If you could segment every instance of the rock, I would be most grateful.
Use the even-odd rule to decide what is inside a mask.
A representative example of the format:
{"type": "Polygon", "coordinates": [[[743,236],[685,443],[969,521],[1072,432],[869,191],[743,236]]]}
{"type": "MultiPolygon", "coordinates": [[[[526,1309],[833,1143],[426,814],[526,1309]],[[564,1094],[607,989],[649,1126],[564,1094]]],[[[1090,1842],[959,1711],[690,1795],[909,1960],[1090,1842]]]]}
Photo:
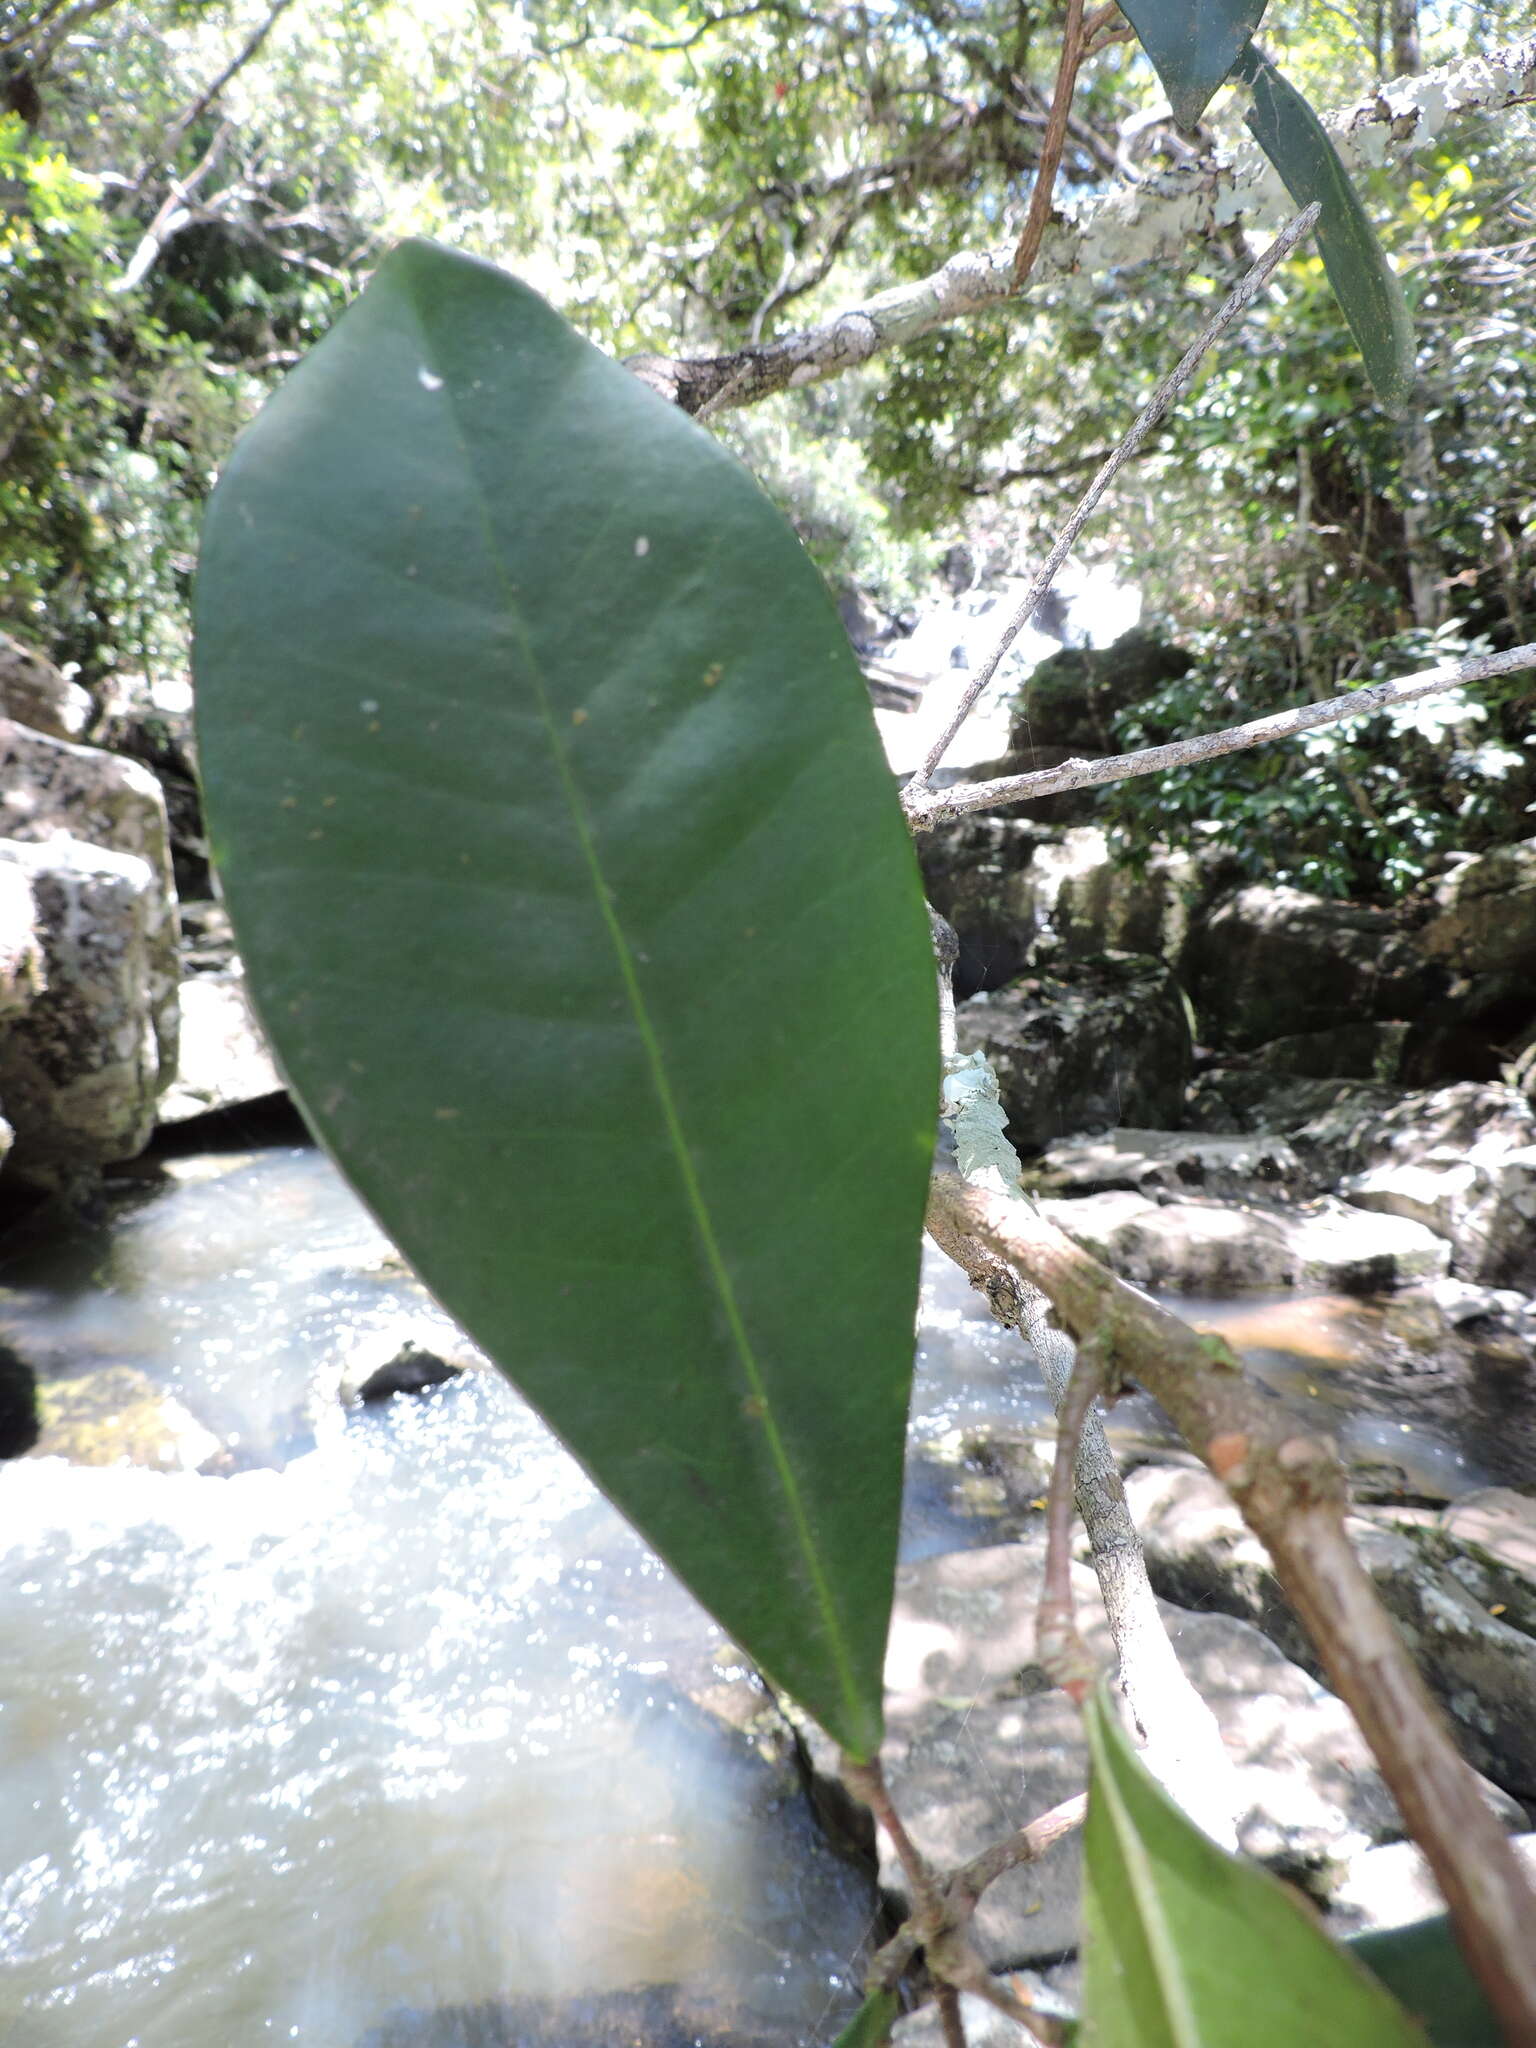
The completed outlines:
{"type": "Polygon", "coordinates": [[[1112,950],[1159,957],[1179,973],[1190,941],[1193,921],[1215,892],[1224,862],[1156,846],[1135,866],[1114,856],[1105,833],[1095,826],[1074,827],[1038,848],[1033,865],[1040,882],[1042,923],[1070,959],[1112,950]]]}
{"type": "Polygon", "coordinates": [[[65,740],[76,740],[84,733],[94,712],[91,700],[85,690],[67,679],[51,661],[6,633],[0,632],[0,714],[40,733],[65,740]]]}
{"type": "Polygon", "coordinates": [[[1122,1190],[1065,1201],[1043,1200],[1041,1211],[1123,1278],[1141,1286],[1179,1292],[1215,1295],[1291,1285],[1296,1266],[1296,1254],[1282,1219],[1261,1210],[1191,1202],[1162,1204],[1143,1194],[1122,1190]]]}
{"type": "Polygon", "coordinates": [[[1327,1197],[1300,1210],[1194,1201],[1162,1202],[1136,1192],[1110,1192],[1066,1201],[1044,1200],[1041,1210],[1122,1277],[1144,1287],[1182,1293],[1213,1295],[1307,1284],[1335,1292],[1377,1293],[1445,1272],[1449,1249],[1426,1228],[1396,1218],[1380,1217],[1362,1228],[1362,1213],[1327,1197]]]}
{"type": "MultiPolygon", "coordinates": [[[[894,1801],[923,1853],[949,1868],[1085,1788],[1086,1761],[1078,1716],[1034,1662],[1034,1614],[1040,1591],[1041,1547],[1014,1545],[938,1556],[901,1569],[887,1661],[887,1741],[881,1756],[894,1801]]],[[[1250,1851],[1322,1888],[1367,1843],[1396,1838],[1401,1823],[1345,1708],[1254,1629],[1230,1617],[1162,1609],[1179,1660],[1211,1705],[1246,1799],[1238,1833],[1250,1851]]],[[[1075,1834],[987,1890],[972,1928],[980,1953],[995,1970],[1054,1960],[1076,1945],[1080,1846],[1075,1834]]],[[[1091,1648],[1108,1664],[1113,1656],[1095,1577],[1080,1563],[1072,1568],[1080,1625],[1091,1648]]],[[[905,1878],[882,1838],[881,1883],[902,1899],[905,1878]]]]}
{"type": "Polygon", "coordinates": [[[153,1129],[157,1093],[168,1075],[165,1037],[166,905],[158,879],[146,861],[133,855],[58,837],[38,846],[0,841],[0,866],[21,870],[36,897],[47,987],[21,1015],[0,1026],[0,1099],[17,1138],[6,1169],[43,1188],[65,1188],[81,1173],[137,1154],[153,1129]]]}
{"type": "Polygon", "coordinates": [[[1241,1198],[1257,1188],[1282,1193],[1313,1192],[1313,1181],[1285,1139],[1258,1135],[1191,1136],[1183,1133],[1121,1129],[1093,1138],[1068,1139],[1048,1147],[1028,1176],[1029,1185],[1044,1195],[1064,1197],[1115,1190],[1191,1192],[1218,1199],[1241,1198]]]}
{"type": "Polygon", "coordinates": [[[1459,863],[1434,889],[1434,912],[1417,937],[1424,954],[1465,977],[1522,978],[1528,990],[1536,979],[1536,837],[1522,842],[1501,846],[1459,863]]]}
{"type": "Polygon", "coordinates": [[[1470,1763],[1523,1801],[1536,1797],[1536,1640],[1485,1609],[1453,1572],[1436,1564],[1443,1550],[1433,1530],[1415,1529],[1408,1520],[1391,1528],[1392,1510],[1370,1509],[1371,1521],[1351,1524],[1357,1546],[1383,1600],[1398,1621],[1425,1678],[1456,1724],[1460,1747],[1470,1763]]]}
{"type": "Polygon", "coordinates": [[[158,703],[144,678],[118,678],[95,734],[95,743],[117,756],[130,758],[150,770],[159,785],[169,820],[171,854],[178,893],[187,898],[201,899],[213,893],[208,848],[197,778],[196,749],[190,708],[169,710],[158,703]]]}
{"type": "Polygon", "coordinates": [[[1033,866],[1036,849],[1046,843],[1040,831],[1012,818],[970,816],[918,842],[927,901],[955,928],[962,949],[954,980],[961,999],[978,989],[998,989],[1020,973],[1028,961],[1043,925],[1045,912],[1041,874],[1033,866]]]}
{"type": "Polygon", "coordinates": [[[145,859],[164,885],[168,908],[174,904],[166,813],[158,783],[146,767],[95,748],[65,743],[0,719],[0,836],[34,844],[64,835],[145,859]]]}
{"type": "Polygon", "coordinates": [[[1332,1108],[1291,1132],[1293,1145],[1320,1175],[1336,1182],[1352,1205],[1413,1219],[1449,1241],[1456,1277],[1492,1286],[1536,1289],[1536,1111],[1517,1091],[1494,1084],[1461,1083],[1429,1093],[1404,1096],[1389,1105],[1344,1096],[1332,1108]]]}
{"type": "Polygon", "coordinates": [[[90,747],[66,744],[0,718],[0,837],[35,846],[65,837],[143,860],[151,871],[155,889],[145,896],[143,909],[150,1004],[163,1079],[168,1081],[175,1069],[178,1023],[177,916],[166,810],[158,783],[146,767],[90,747]]]}
{"type": "Polygon", "coordinates": [[[235,952],[232,928],[223,903],[210,900],[187,900],[184,896],[179,905],[182,967],[188,976],[227,971],[241,972],[235,952]]]}
{"type": "Polygon", "coordinates": [[[243,973],[238,967],[231,971],[190,976],[182,982],[180,992],[181,1029],[177,1078],[159,1102],[158,1122],[171,1124],[282,1092],[285,1087],[249,1001],[243,973]]]}
{"type": "Polygon", "coordinates": [[[33,1455],[61,1457],[74,1464],[147,1466],[159,1470],[194,1471],[218,1455],[221,1443],[164,1387],[133,1366],[106,1366],[94,1371],[43,1381],[38,1390],[40,1429],[33,1455]]]}
{"type": "Polygon", "coordinates": [[[1188,943],[1193,918],[1214,893],[1224,863],[1155,847],[1138,868],[1115,859],[1104,831],[1088,825],[1054,833],[1007,813],[966,817],[920,841],[920,856],[929,901],[953,924],[961,940],[962,962],[956,986],[962,997],[978,988],[999,989],[1033,959],[1043,964],[1046,951],[1076,961],[1108,950],[1159,957],[1178,970],[1188,943]]]}
{"type": "MultiPolygon", "coordinates": [[[[1450,1568],[1455,1546],[1447,1531],[1447,1517],[1422,1519],[1377,1507],[1350,1519],[1350,1533],[1379,1594],[1400,1625],[1428,1684],[1457,1724],[1461,1746],[1470,1763],[1519,1799],[1536,1791],[1536,1640],[1503,1618],[1491,1615],[1462,1581],[1466,1575],[1482,1586],[1498,1583],[1450,1568]]],[[[1285,1602],[1264,1552],[1215,1478],[1201,1470],[1143,1467],[1125,1482],[1154,1586],[1162,1597],[1193,1603],[1248,1619],[1305,1668],[1315,1668],[1315,1655],[1285,1602]]]]}
{"type": "Polygon", "coordinates": [[[30,879],[24,867],[6,863],[0,865],[0,1022],[24,1010],[43,991],[46,981],[43,953],[37,929],[37,910],[30,879]]]}
{"type": "Polygon", "coordinates": [[[40,1427],[37,1405],[36,1375],[30,1365],[8,1344],[0,1341],[0,1460],[21,1456],[32,1448],[38,1438],[40,1427]]]}
{"type": "MultiPolygon", "coordinates": [[[[1402,1098],[1396,1090],[1347,1078],[1294,1078],[1276,1074],[1260,1064],[1258,1053],[1241,1056],[1238,1060],[1204,1065],[1192,1083],[1186,1098],[1185,1125],[1190,1129],[1219,1133],[1236,1131],[1291,1135],[1313,1120],[1335,1114],[1364,1113],[1373,1105],[1384,1110],[1402,1098]]],[[[1308,1158],[1316,1183],[1327,1187],[1339,1176],[1324,1160],[1308,1158]]]]}
{"type": "Polygon", "coordinates": [[[1486,1288],[1450,1277],[1431,1284],[1425,1292],[1451,1329],[1459,1330],[1489,1324],[1513,1327],[1524,1319],[1533,1306],[1518,1290],[1486,1288]]]}
{"type": "Polygon", "coordinates": [[[1328,1197],[1308,1206],[1292,1228],[1297,1258],[1295,1283],[1349,1294],[1378,1294],[1444,1275],[1450,1266],[1450,1248],[1437,1233],[1421,1222],[1389,1213],[1366,1215],[1349,1204],[1328,1197]]]}
{"type": "Polygon", "coordinates": [[[1448,1569],[1484,1609],[1536,1639],[1536,1501],[1506,1488],[1490,1488],[1465,1496],[1443,1512],[1439,1525],[1449,1549],[1448,1569]]]}
{"type": "Polygon", "coordinates": [[[1066,648],[1038,664],[1017,697],[1009,738],[1010,750],[1060,747],[1075,753],[1101,755],[1121,751],[1114,724],[1120,712],[1138,706],[1163,686],[1186,675],[1193,666],[1193,656],[1168,644],[1147,628],[1135,627],[1104,649],[1066,648]]]}
{"type": "MultiPolygon", "coordinates": [[[[1330,1902],[1330,1923],[1346,1934],[1404,1926],[1445,1912],[1445,1903],[1421,1849],[1407,1840],[1368,1849],[1353,1860],[1330,1902]]],[[[1510,1844],[1536,1885],[1536,1834],[1514,1835],[1510,1844]]]]}
{"type": "Polygon", "coordinates": [[[1413,1019],[1436,988],[1436,973],[1419,958],[1400,913],[1330,901],[1290,887],[1259,885],[1243,889],[1215,909],[1205,921],[1189,951],[1190,988],[1204,1040],[1244,1049],[1289,1036],[1327,1031],[1364,1021],[1413,1019]]]}
{"type": "Polygon", "coordinates": [[[1411,1027],[1405,1022],[1361,1022],[1278,1038],[1257,1048],[1254,1058],[1264,1074],[1310,1079],[1351,1078],[1391,1085],[1402,1073],[1405,1047],[1411,1027]]]}
{"type": "MultiPolygon", "coordinates": [[[[523,1997],[425,2009],[399,2007],[356,2041],[355,2048],[783,2048],[783,2031],[709,1996],[707,1991],[675,1984],[641,1984],[632,1989],[600,1991],[577,1997],[523,1997]]],[[[644,1914],[660,1910],[662,1899],[644,1901],[636,1910],[638,1925],[645,1925],[644,1914]]]]}
{"type": "Polygon", "coordinates": [[[418,1394],[459,1377],[465,1369],[462,1363],[450,1361],[413,1343],[407,1343],[390,1359],[367,1374],[356,1386],[354,1396],[343,1390],[343,1398],[354,1398],[364,1404],[380,1402],[396,1394],[418,1394]]]}
{"type": "Polygon", "coordinates": [[[960,1050],[984,1050],[994,1064],[1014,1144],[1022,1153],[1033,1153],[1066,1133],[1110,1129],[1121,1124],[1162,1129],[1178,1122],[1192,1058],[1189,1024],[1180,988],[1165,965],[1142,956],[1108,953],[1077,963],[1068,977],[1032,976],[991,995],[972,998],[956,1013],[960,1050]]]}

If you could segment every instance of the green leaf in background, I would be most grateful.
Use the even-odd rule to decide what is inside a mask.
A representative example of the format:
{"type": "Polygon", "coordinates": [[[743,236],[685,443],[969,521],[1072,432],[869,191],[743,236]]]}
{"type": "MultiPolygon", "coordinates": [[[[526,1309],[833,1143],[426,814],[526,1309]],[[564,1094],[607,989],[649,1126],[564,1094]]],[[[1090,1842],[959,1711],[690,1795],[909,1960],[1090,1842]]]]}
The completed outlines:
{"type": "Polygon", "coordinates": [[[1096,2048],[1370,2048],[1425,2048],[1425,2036],[1374,1978],[1323,1933],[1303,1903],[1272,1875],[1219,1849],[1184,1816],[1140,1763],[1101,1685],[1088,1703],[1085,1715],[1092,1767],[1085,1845],[1082,2040],[1096,2048]]]}
{"type": "Polygon", "coordinates": [[[832,2048],[884,2048],[889,2039],[891,2028],[900,2010],[899,1996],[892,1989],[870,1993],[851,2022],[838,2036],[832,2048]]]}
{"type": "Polygon", "coordinates": [[[1448,1916],[1439,1915],[1402,1927],[1371,1932],[1351,1938],[1347,1946],[1422,2023],[1436,2048],[1502,2048],[1503,2034],[1452,1933],[1448,1916]]]}
{"type": "Polygon", "coordinates": [[[1122,0],[1122,9],[1133,26],[1144,51],[1156,71],[1177,123],[1192,128],[1232,69],[1264,15],[1266,0],[1122,0]]]}
{"type": "Polygon", "coordinates": [[[1405,409],[1415,376],[1414,335],[1404,296],[1354,185],[1326,133],[1310,106],[1251,42],[1238,69],[1254,94],[1246,123],[1299,208],[1318,200],[1322,209],[1317,228],[1319,250],[1329,281],[1349,324],[1379,402],[1388,413],[1399,417],[1405,409]]]}
{"type": "Polygon", "coordinates": [[[239,442],[207,519],[195,608],[199,732],[212,839],[255,1001],[308,1119],[424,1281],[495,1359],[731,1636],[856,1756],[875,1750],[898,1521],[918,1260],[937,1080],[934,971],[917,870],[855,660],[826,590],[785,522],[735,460],[499,269],[420,242],[401,247],[239,442]]]}

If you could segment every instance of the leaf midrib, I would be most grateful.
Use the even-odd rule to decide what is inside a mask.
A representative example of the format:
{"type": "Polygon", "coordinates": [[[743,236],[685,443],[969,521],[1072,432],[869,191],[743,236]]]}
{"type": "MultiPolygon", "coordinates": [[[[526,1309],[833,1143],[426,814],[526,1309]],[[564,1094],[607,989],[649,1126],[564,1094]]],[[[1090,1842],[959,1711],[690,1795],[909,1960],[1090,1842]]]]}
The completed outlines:
{"type": "Polygon", "coordinates": [[[616,914],[585,803],[563,743],[515,589],[501,562],[489,501],[458,412],[456,384],[441,353],[435,347],[414,293],[407,290],[407,302],[421,339],[424,361],[443,378],[441,393],[473,494],[488,562],[518,636],[555,769],[646,1059],[669,1147],[749,1391],[789,1515],[790,1524],[822,1622],[852,1727],[863,1718],[865,1705],[854,1674],[840,1619],[812,1532],[799,1485],[776,1420],[771,1398],[746,1327],[690,1150],[659,1037],[639,983],[631,947],[616,914]]]}

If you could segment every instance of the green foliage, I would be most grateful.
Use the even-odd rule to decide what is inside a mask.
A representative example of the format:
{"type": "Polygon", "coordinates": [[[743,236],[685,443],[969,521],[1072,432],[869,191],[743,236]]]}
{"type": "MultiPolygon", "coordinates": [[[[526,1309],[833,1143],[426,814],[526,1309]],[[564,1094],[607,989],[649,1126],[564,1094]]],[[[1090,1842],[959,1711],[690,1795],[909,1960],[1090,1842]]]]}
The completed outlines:
{"type": "Polygon", "coordinates": [[[879,1741],[882,1661],[897,1538],[917,1267],[937,1083],[932,955],[915,863],[844,633],[794,537],[734,461],[502,272],[419,242],[400,250],[249,431],[224,474],[207,521],[197,597],[199,726],[211,830],[252,991],[306,1114],[429,1287],[518,1383],[608,1493],[740,1644],[857,1756],[879,1741]]]}
{"type": "Polygon", "coordinates": [[[1102,1686],[1084,1709],[1092,1766],[1085,1837],[1082,2039],[1106,2048],[1315,2048],[1424,2048],[1425,2036],[1374,1976],[1328,1939],[1299,1897],[1266,1871],[1220,1850],[1187,1819],[1140,1763],[1102,1686]]]}
{"type": "MultiPolygon", "coordinates": [[[[1247,878],[1287,882],[1323,895],[1348,898],[1393,898],[1418,883],[1442,853],[1492,844],[1516,826],[1526,788],[1522,753],[1499,736],[1507,722],[1522,723],[1515,678],[1340,722],[1275,746],[1254,749],[1110,787],[1099,812],[1132,862],[1153,841],[1222,852],[1247,878]]],[[[1314,693],[1298,685],[1285,634],[1256,625],[1195,637],[1196,666],[1115,720],[1115,743],[1125,749],[1156,745],[1308,701],[1314,693]]],[[[1431,635],[1407,631],[1373,647],[1357,673],[1338,681],[1339,688],[1412,672],[1479,651],[1452,630],[1431,635]]]]}

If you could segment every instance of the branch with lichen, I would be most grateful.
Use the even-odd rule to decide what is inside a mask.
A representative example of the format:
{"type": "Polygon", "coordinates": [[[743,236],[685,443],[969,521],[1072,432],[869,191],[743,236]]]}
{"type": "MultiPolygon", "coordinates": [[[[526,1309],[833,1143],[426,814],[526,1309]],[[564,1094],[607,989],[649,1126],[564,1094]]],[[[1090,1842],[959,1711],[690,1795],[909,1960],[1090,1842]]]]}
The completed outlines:
{"type": "MultiPolygon", "coordinates": [[[[967,318],[996,313],[1015,295],[1015,249],[1010,247],[958,253],[926,277],[873,294],[817,325],[729,353],[700,358],[639,355],[628,365],[643,381],[691,414],[734,408],[845,373],[892,349],[967,318]]],[[[1292,205],[1270,163],[1254,145],[1238,145],[1229,161],[1205,160],[1065,210],[1059,207],[1029,270],[1029,291],[1068,285],[1073,278],[1179,258],[1240,217],[1258,227],[1288,215],[1292,205]]],[[[1324,121],[1347,169],[1358,173],[1403,159],[1431,145],[1449,120],[1468,114],[1494,115],[1536,100],[1536,35],[1456,65],[1391,82],[1324,121]]]]}

